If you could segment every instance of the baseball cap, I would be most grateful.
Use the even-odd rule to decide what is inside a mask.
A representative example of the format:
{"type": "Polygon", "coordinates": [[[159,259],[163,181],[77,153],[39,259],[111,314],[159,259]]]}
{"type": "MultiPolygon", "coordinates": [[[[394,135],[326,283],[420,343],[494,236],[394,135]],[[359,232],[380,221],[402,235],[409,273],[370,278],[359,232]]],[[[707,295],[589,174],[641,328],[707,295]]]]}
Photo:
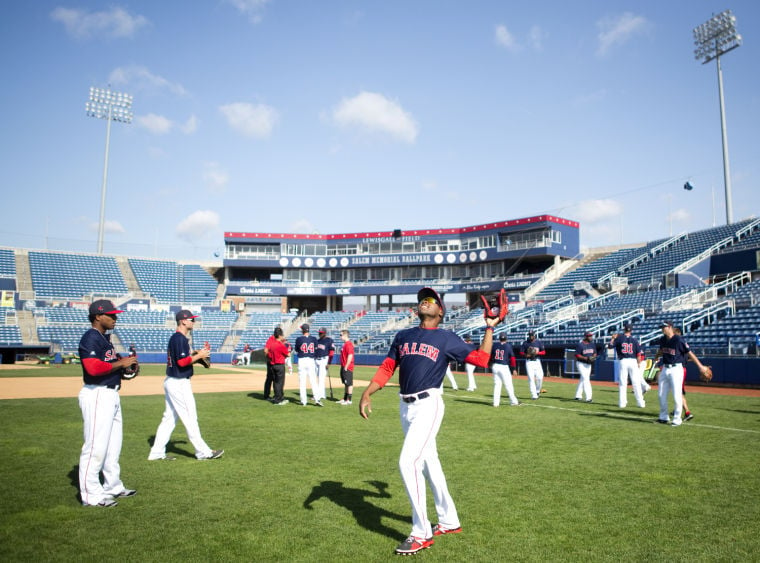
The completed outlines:
{"type": "Polygon", "coordinates": [[[593,337],[593,333],[589,331],[586,331],[584,334],[585,337],[593,337]]]}
{"type": "Polygon", "coordinates": [[[322,327],[324,328],[320,328],[318,332],[320,334],[326,334],[327,332],[326,328],[322,327]]]}
{"type": "Polygon", "coordinates": [[[625,324],[624,327],[624,332],[631,332],[632,330],[632,325],[630,324],[625,324]]]}
{"type": "Polygon", "coordinates": [[[96,300],[90,305],[89,310],[89,315],[112,314],[116,314],[123,313],[123,310],[118,310],[113,303],[109,300],[96,300]]]}
{"type": "Polygon", "coordinates": [[[177,322],[188,319],[193,319],[198,317],[197,315],[193,315],[191,311],[187,310],[180,310],[176,315],[175,317],[177,322]]]}
{"type": "Polygon", "coordinates": [[[417,299],[418,303],[424,299],[428,297],[432,297],[436,302],[439,306],[445,315],[445,307],[443,302],[438,293],[434,289],[427,287],[420,289],[417,295],[417,299]]]}
{"type": "Polygon", "coordinates": [[[506,341],[507,339],[507,338],[506,334],[503,333],[499,335],[499,340],[502,341],[506,341]]]}
{"type": "Polygon", "coordinates": [[[528,332],[528,336],[535,336],[535,331],[531,330],[528,332]]]}
{"type": "Polygon", "coordinates": [[[664,321],[659,324],[659,328],[672,327],[673,327],[673,323],[669,321],[664,321]]]}
{"type": "Polygon", "coordinates": [[[300,328],[302,331],[303,332],[307,332],[310,330],[310,326],[307,324],[305,323],[301,325],[300,328]]]}

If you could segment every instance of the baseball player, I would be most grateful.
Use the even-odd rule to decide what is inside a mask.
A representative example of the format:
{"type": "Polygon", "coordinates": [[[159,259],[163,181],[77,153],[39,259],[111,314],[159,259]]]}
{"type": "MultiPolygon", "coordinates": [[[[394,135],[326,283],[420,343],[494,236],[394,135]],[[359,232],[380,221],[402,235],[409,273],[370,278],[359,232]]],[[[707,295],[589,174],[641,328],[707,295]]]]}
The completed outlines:
{"type": "Polygon", "coordinates": [[[317,375],[317,386],[319,393],[319,399],[322,400],[326,399],[325,381],[328,373],[329,365],[335,353],[334,344],[332,338],[328,337],[326,328],[320,328],[318,334],[317,345],[315,351],[315,359],[317,375]]]}
{"type": "Polygon", "coordinates": [[[502,333],[499,337],[499,342],[493,344],[491,358],[494,383],[493,398],[493,406],[497,408],[500,404],[502,383],[506,390],[512,406],[516,406],[520,404],[515,394],[512,377],[517,375],[516,366],[516,358],[512,347],[507,341],[506,334],[502,333]]]}
{"type": "Polygon", "coordinates": [[[300,401],[303,406],[307,406],[307,396],[306,383],[308,379],[312,392],[312,397],[316,406],[323,406],[320,399],[320,392],[318,388],[316,373],[315,353],[317,346],[317,339],[309,334],[310,327],[307,323],[300,326],[303,335],[296,338],[295,345],[295,349],[298,359],[298,371],[300,387],[300,401]]]}
{"type": "Polygon", "coordinates": [[[520,355],[526,358],[526,371],[528,378],[531,399],[536,400],[540,397],[540,393],[542,389],[544,373],[539,356],[544,356],[546,353],[543,343],[537,338],[535,332],[531,330],[528,334],[526,339],[522,344],[520,348],[520,355]],[[529,354],[528,351],[532,348],[536,350],[535,354],[529,354]]]}
{"type": "Polygon", "coordinates": [[[619,408],[627,408],[627,389],[629,377],[637,405],[641,408],[645,407],[642,389],[643,389],[639,366],[639,361],[642,355],[642,349],[637,339],[632,336],[632,328],[631,324],[625,324],[623,335],[617,334],[612,336],[607,348],[614,348],[618,362],[619,408]]]}
{"type": "MultiPolygon", "coordinates": [[[[445,374],[447,379],[449,382],[453,390],[458,390],[458,385],[454,377],[449,363],[446,366],[446,370],[445,374]]],[[[443,391],[443,381],[441,384],[441,388],[443,391]]]]}
{"type": "Polygon", "coordinates": [[[576,391],[575,400],[582,401],[585,392],[586,402],[592,403],[592,389],[590,379],[593,364],[597,357],[596,346],[593,340],[593,333],[586,332],[583,339],[576,345],[575,356],[580,376],[580,380],[576,391]]]}
{"type": "Polygon", "coordinates": [[[210,350],[205,347],[191,352],[189,338],[192,332],[197,315],[193,315],[189,310],[180,310],[175,317],[178,328],[168,341],[166,375],[163,385],[165,393],[165,411],[156,432],[154,443],[149,453],[148,460],[174,460],[174,457],[166,455],[166,446],[176,425],[177,419],[181,420],[186,430],[187,437],[195,449],[195,456],[198,460],[217,459],[224,455],[224,450],[212,450],[202,438],[198,422],[196,406],[190,380],[193,375],[193,364],[210,358],[210,350]]]}
{"type": "MultiPolygon", "coordinates": [[[[468,380],[468,384],[467,391],[472,392],[476,390],[477,388],[475,381],[474,374],[476,366],[469,363],[465,363],[465,368],[468,380]]],[[[472,339],[470,335],[466,335],[463,340],[474,349],[474,345],[472,343],[472,339]]]]}
{"type": "Polygon", "coordinates": [[[701,373],[709,369],[701,363],[682,336],[675,333],[672,322],[667,321],[660,324],[663,336],[658,342],[660,348],[655,356],[655,360],[662,356],[663,365],[659,376],[658,393],[660,408],[658,423],[669,424],[668,394],[672,393],[674,401],[673,419],[671,425],[675,427],[682,425],[682,394],[684,374],[684,366],[687,359],[693,361],[701,373]]]}
{"type": "Polygon", "coordinates": [[[110,332],[114,329],[118,314],[125,311],[116,309],[112,302],[105,300],[96,300],[89,306],[89,319],[91,326],[81,338],[78,349],[82,367],[84,384],[78,398],[83,420],[83,433],[84,439],[79,462],[79,480],[81,503],[86,506],[112,507],[118,504],[115,498],[134,496],[137,491],[125,488],[121,480],[119,459],[122,445],[123,424],[119,393],[124,369],[137,365],[137,355],[119,358],[110,340],[110,332]],[[100,472],[104,475],[102,485],[100,479],[100,472]]]}
{"type": "Polygon", "coordinates": [[[341,381],[345,387],[344,398],[338,403],[342,405],[352,405],[354,359],[354,346],[350,339],[348,330],[342,330],[340,336],[343,343],[340,354],[340,361],[341,368],[340,373],[341,381]]]}
{"type": "Polygon", "coordinates": [[[467,361],[478,366],[487,367],[491,352],[493,328],[500,323],[506,313],[506,295],[502,292],[501,301],[503,305],[493,317],[491,310],[486,310],[486,332],[479,350],[474,350],[453,332],[438,328],[445,313],[444,304],[437,292],[430,288],[422,288],[416,296],[419,303],[417,313],[421,323],[418,327],[401,330],[394,338],[387,356],[361,397],[359,413],[366,420],[371,412],[371,395],[384,387],[398,366],[400,391],[400,418],[405,437],[400,456],[399,467],[412,509],[412,531],[408,538],[395,549],[397,554],[408,555],[433,546],[433,536],[461,532],[461,524],[438,457],[436,439],[444,414],[444,405],[441,388],[447,365],[450,361],[467,361]],[[439,524],[432,526],[427,515],[425,481],[431,488],[439,524]]]}

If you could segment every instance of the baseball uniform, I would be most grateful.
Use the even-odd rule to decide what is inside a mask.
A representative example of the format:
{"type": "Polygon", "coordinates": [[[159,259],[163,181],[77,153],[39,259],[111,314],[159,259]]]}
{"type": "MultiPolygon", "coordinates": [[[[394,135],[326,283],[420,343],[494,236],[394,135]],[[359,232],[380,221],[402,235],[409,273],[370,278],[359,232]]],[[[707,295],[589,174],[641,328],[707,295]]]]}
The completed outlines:
{"type": "Polygon", "coordinates": [[[307,328],[304,333],[295,339],[295,349],[298,360],[298,370],[300,389],[300,401],[303,406],[306,406],[308,401],[306,384],[308,379],[312,392],[312,397],[316,405],[322,406],[317,380],[315,357],[315,353],[317,346],[317,339],[309,334],[307,328]]]}
{"type": "Polygon", "coordinates": [[[641,348],[637,339],[630,334],[630,331],[623,334],[619,335],[612,340],[609,346],[615,350],[619,368],[618,372],[619,396],[619,407],[624,409],[627,405],[627,392],[628,380],[630,380],[635,400],[639,407],[644,408],[645,404],[642,392],[642,380],[639,367],[639,358],[641,354],[641,348]]]}
{"type": "Polygon", "coordinates": [[[658,396],[660,405],[659,420],[663,422],[669,422],[668,394],[672,392],[674,403],[672,426],[679,426],[682,422],[682,414],[683,398],[682,394],[684,374],[684,368],[687,356],[691,350],[688,344],[682,336],[675,334],[669,338],[664,335],[658,342],[662,359],[662,369],[660,373],[658,385],[658,396]]]}
{"type": "Polygon", "coordinates": [[[103,502],[113,502],[112,497],[120,495],[125,489],[120,477],[120,467],[119,460],[123,437],[123,423],[119,392],[123,370],[112,371],[111,363],[117,360],[117,354],[110,340],[110,334],[104,334],[94,328],[89,328],[81,338],[78,349],[82,367],[84,384],[79,394],[78,401],[82,413],[84,441],[81,451],[79,465],[79,479],[81,502],[87,506],[96,506],[103,502]],[[104,477],[101,485],[100,476],[101,471],[104,477]]]}
{"type": "Polygon", "coordinates": [[[493,377],[494,381],[493,398],[493,406],[497,408],[500,404],[502,384],[506,390],[510,400],[510,404],[514,406],[518,405],[519,401],[515,394],[512,377],[512,373],[516,368],[516,358],[512,346],[505,341],[501,341],[493,343],[491,356],[493,377]]]}
{"type": "Polygon", "coordinates": [[[576,389],[575,400],[582,400],[585,393],[586,402],[592,402],[592,389],[590,379],[592,368],[592,364],[596,356],[596,345],[588,337],[581,341],[576,345],[575,356],[580,376],[580,380],[576,389]]]}
{"type": "Polygon", "coordinates": [[[546,352],[543,344],[533,333],[529,333],[528,339],[523,342],[520,349],[520,355],[526,358],[526,371],[528,379],[531,398],[535,400],[539,398],[543,383],[544,374],[541,362],[538,356],[544,356],[546,352]],[[537,357],[533,358],[527,358],[527,351],[531,346],[537,349],[537,357]]]}
{"type": "Polygon", "coordinates": [[[315,360],[317,375],[317,388],[319,392],[319,400],[326,399],[325,383],[329,364],[335,352],[334,344],[332,338],[328,337],[324,331],[319,331],[320,336],[317,340],[317,345],[315,351],[315,360]]]}
{"type": "Polygon", "coordinates": [[[198,460],[215,458],[215,452],[209,447],[202,437],[198,422],[196,404],[192,390],[190,379],[193,375],[193,360],[188,337],[177,330],[169,339],[167,350],[166,376],[163,385],[165,393],[165,410],[156,432],[154,443],[149,453],[148,460],[164,459],[166,455],[166,446],[176,425],[177,420],[181,420],[186,430],[187,437],[195,450],[195,456],[198,460]]]}

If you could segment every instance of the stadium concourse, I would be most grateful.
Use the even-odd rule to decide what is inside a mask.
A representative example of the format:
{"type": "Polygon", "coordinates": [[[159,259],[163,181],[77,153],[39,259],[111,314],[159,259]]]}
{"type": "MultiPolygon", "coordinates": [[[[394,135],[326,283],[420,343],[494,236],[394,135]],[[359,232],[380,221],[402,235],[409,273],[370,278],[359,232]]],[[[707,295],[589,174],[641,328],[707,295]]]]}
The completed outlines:
{"type": "MultiPolygon", "coordinates": [[[[449,303],[444,326],[477,342],[484,329],[478,296],[494,294],[504,287],[509,292],[510,316],[496,331],[518,345],[532,329],[547,347],[547,376],[576,376],[571,350],[588,330],[600,346],[629,322],[652,358],[659,323],[666,320],[681,328],[695,353],[714,368],[716,384],[760,386],[758,363],[760,332],[760,269],[756,256],[760,246],[760,219],[750,218],[728,225],[686,233],[638,245],[580,251],[578,223],[549,215],[464,227],[325,235],[274,233],[225,233],[223,262],[208,264],[18,248],[0,248],[0,346],[5,364],[41,356],[55,362],[76,361],[77,342],[88,325],[87,306],[95,298],[109,298],[127,312],[120,315],[112,340],[121,353],[134,344],[143,363],[163,363],[175,312],[183,307],[201,316],[194,337],[196,347],[209,343],[215,364],[233,364],[247,345],[254,350],[254,362],[263,362],[260,350],[275,326],[281,326],[292,343],[295,329],[305,321],[335,337],[342,328],[350,331],[359,365],[380,364],[395,332],[414,323],[415,292],[423,285],[434,287],[449,303]]],[[[605,352],[594,367],[596,379],[613,380],[613,361],[605,352]]],[[[696,382],[697,374],[689,368],[688,379],[696,382]]]]}

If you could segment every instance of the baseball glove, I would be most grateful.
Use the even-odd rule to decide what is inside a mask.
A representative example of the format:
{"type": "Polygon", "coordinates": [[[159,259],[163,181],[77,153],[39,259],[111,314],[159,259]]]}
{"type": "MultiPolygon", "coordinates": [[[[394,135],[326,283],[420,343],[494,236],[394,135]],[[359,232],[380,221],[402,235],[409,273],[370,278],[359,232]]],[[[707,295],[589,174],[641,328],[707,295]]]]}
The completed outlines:
{"type": "Polygon", "coordinates": [[[526,353],[527,358],[532,360],[536,358],[538,353],[538,349],[532,346],[527,348],[526,353]]]}
{"type": "Polygon", "coordinates": [[[481,295],[480,297],[483,303],[484,309],[484,319],[492,319],[497,318],[502,322],[508,312],[508,301],[505,289],[502,288],[500,291],[493,304],[489,303],[485,296],[481,295]]]}
{"type": "MultiPolygon", "coordinates": [[[[211,367],[211,363],[210,358],[201,358],[197,363],[208,369],[209,368],[211,367]]],[[[195,354],[199,352],[199,350],[196,350],[192,353],[195,354]]]]}
{"type": "Polygon", "coordinates": [[[711,366],[703,366],[703,367],[700,371],[700,379],[705,382],[709,382],[712,380],[713,376],[713,372],[711,366]]]}
{"type": "Polygon", "coordinates": [[[140,369],[139,363],[137,363],[132,366],[125,368],[122,373],[122,380],[129,380],[133,379],[139,375],[140,369]]]}

